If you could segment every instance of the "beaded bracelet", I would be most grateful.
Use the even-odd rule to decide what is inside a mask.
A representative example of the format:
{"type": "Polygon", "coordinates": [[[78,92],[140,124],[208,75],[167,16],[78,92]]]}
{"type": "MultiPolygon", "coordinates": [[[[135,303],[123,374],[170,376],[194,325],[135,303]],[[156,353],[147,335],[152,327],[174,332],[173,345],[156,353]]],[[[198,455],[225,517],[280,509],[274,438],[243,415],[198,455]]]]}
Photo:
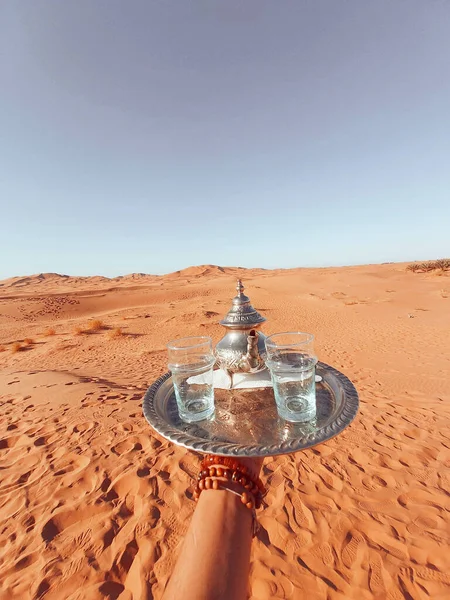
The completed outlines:
{"type": "Polygon", "coordinates": [[[245,490],[241,493],[232,489],[228,484],[226,479],[214,477],[206,477],[199,480],[194,491],[194,500],[198,499],[202,491],[210,489],[217,490],[219,489],[232,491],[241,498],[241,502],[248,508],[251,509],[256,507],[256,500],[254,495],[249,490],[245,490]]]}
{"type": "MultiPolygon", "coordinates": [[[[200,490],[201,491],[206,484],[206,480],[213,478],[218,478],[226,481],[230,481],[241,484],[246,492],[250,494],[254,499],[255,508],[260,508],[262,502],[263,494],[257,484],[247,475],[237,469],[231,470],[227,468],[217,467],[212,467],[204,469],[199,473],[196,491],[200,490]],[[201,482],[204,482],[201,487],[200,484],[201,482]]],[[[207,487],[203,489],[210,489],[207,487]]],[[[217,489],[214,486],[213,489],[217,489]]]]}
{"type": "Polygon", "coordinates": [[[250,479],[258,488],[263,498],[266,494],[266,489],[260,478],[252,476],[247,466],[243,465],[236,459],[229,457],[210,455],[208,455],[202,460],[201,465],[204,470],[213,465],[222,465],[227,468],[235,471],[239,471],[242,475],[250,479]]]}

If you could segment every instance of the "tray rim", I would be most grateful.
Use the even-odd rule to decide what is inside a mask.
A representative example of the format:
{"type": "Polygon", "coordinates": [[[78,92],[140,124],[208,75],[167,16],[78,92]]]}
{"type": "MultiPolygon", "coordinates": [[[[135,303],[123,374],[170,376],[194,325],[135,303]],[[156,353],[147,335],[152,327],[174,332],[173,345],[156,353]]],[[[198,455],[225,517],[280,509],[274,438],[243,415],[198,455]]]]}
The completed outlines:
{"type": "Polygon", "coordinates": [[[150,426],[160,435],[175,444],[197,452],[228,456],[266,457],[294,453],[315,446],[331,439],[343,431],[355,418],[358,412],[359,404],[359,398],[357,390],[349,378],[333,367],[323,362],[318,362],[317,367],[321,370],[329,371],[339,382],[344,392],[344,401],[342,409],[338,416],[330,423],[316,432],[312,432],[285,442],[270,445],[256,444],[239,444],[232,442],[227,442],[206,440],[189,434],[178,429],[160,417],[154,407],[154,399],[159,389],[171,376],[170,372],[163,374],[148,388],[144,396],[142,408],[145,417],[150,426]]]}

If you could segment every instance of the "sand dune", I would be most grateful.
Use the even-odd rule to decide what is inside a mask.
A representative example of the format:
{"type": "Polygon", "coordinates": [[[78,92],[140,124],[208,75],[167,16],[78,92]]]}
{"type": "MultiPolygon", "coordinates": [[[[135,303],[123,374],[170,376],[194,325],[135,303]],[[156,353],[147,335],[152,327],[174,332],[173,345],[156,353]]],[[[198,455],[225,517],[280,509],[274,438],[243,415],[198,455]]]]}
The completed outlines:
{"type": "Polygon", "coordinates": [[[218,341],[223,333],[218,321],[228,309],[238,275],[242,277],[254,306],[268,318],[263,331],[305,330],[316,334],[319,359],[340,369],[354,381],[361,397],[361,413],[340,437],[302,453],[266,460],[262,471],[269,488],[266,507],[260,514],[261,532],[253,547],[250,587],[252,600],[279,598],[338,599],[442,599],[450,597],[450,477],[450,277],[444,273],[408,273],[402,263],[360,267],[267,271],[205,265],[162,276],[137,274],[111,279],[43,274],[0,281],[0,546],[0,600],[60,600],[161,598],[194,506],[189,497],[199,458],[154,436],[142,416],[141,403],[144,390],[166,370],[165,342],[174,337],[202,333],[218,341]],[[93,318],[104,321],[104,329],[85,332],[93,318]],[[119,327],[124,335],[112,339],[111,332],[119,327]]]}

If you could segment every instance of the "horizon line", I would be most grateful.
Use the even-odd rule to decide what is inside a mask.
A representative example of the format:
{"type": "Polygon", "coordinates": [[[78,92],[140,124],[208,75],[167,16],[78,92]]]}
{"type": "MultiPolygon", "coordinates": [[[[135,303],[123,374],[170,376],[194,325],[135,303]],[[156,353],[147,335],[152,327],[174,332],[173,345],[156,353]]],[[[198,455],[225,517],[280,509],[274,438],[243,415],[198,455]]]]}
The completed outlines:
{"type": "MultiPolygon", "coordinates": [[[[108,280],[115,280],[133,276],[150,277],[163,277],[180,273],[189,269],[202,268],[214,268],[219,270],[230,269],[236,269],[250,271],[260,270],[261,271],[284,271],[306,269],[342,269],[352,267],[376,266],[411,263],[426,262],[430,260],[440,260],[438,259],[416,259],[412,260],[392,261],[361,263],[357,263],[341,265],[313,266],[279,267],[272,268],[258,267],[226,266],[206,263],[194,265],[163,273],[155,273],[131,272],[111,277],[99,274],[88,275],[60,273],[53,271],[45,271],[40,273],[36,273],[23,275],[15,275],[1,279],[0,282],[13,279],[42,278],[46,276],[52,276],[64,278],[84,278],[86,279],[99,277],[108,280]]],[[[450,260],[443,258],[442,260],[450,260]]]]}

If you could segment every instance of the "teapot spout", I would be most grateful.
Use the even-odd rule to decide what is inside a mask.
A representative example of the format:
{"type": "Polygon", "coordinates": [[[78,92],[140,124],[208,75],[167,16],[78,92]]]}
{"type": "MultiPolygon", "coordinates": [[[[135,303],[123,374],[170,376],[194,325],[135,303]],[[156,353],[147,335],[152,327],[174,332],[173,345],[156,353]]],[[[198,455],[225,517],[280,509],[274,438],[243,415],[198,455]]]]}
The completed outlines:
{"type": "Polygon", "coordinates": [[[244,357],[250,369],[255,369],[260,366],[261,358],[258,349],[258,339],[259,335],[257,331],[252,329],[247,337],[247,353],[245,357],[244,357]]]}

